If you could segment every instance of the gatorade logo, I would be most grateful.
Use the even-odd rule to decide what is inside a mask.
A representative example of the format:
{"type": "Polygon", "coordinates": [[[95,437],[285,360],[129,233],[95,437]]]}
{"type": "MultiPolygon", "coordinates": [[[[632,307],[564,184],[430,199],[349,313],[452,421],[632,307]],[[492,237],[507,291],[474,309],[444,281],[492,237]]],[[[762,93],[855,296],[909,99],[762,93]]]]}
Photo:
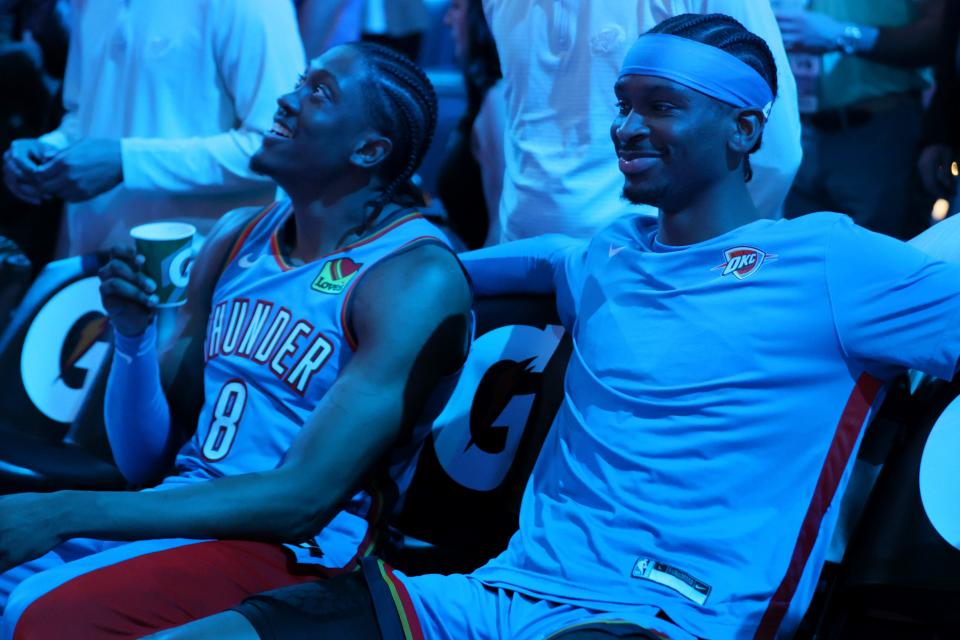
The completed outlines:
{"type": "Polygon", "coordinates": [[[473,344],[457,385],[443,411],[433,423],[434,446],[439,462],[448,475],[462,486],[477,491],[491,491],[500,486],[512,465],[531,414],[535,398],[541,385],[543,371],[558,345],[563,334],[562,327],[549,326],[543,329],[525,325],[503,326],[480,336],[473,344]]]}
{"type": "Polygon", "coordinates": [[[72,283],[54,295],[38,312],[26,334],[21,355],[21,375],[25,391],[38,410],[54,421],[69,424],[75,419],[99,371],[106,361],[109,351],[109,334],[106,313],[101,304],[98,277],[89,277],[72,283]]]}
{"type": "Polygon", "coordinates": [[[322,293],[334,295],[342,293],[356,276],[363,264],[356,263],[349,258],[339,258],[325,263],[316,279],[312,283],[311,288],[315,291],[322,293]]]}
{"type": "Polygon", "coordinates": [[[954,548],[960,550],[960,491],[955,480],[957,451],[960,450],[960,398],[957,398],[946,408],[936,422],[927,438],[919,468],[919,490],[923,508],[930,522],[941,537],[954,548]]]}
{"type": "Polygon", "coordinates": [[[469,421],[470,440],[465,447],[466,452],[473,446],[489,454],[499,454],[505,450],[510,426],[508,422],[510,416],[505,414],[506,407],[517,397],[533,398],[539,389],[542,377],[540,373],[535,372],[532,364],[536,358],[531,357],[520,361],[507,359],[499,361],[488,369],[481,379],[475,394],[469,421]]]}
{"type": "Polygon", "coordinates": [[[189,246],[183,250],[169,256],[164,261],[163,266],[171,285],[179,289],[186,288],[189,278],[193,254],[192,250],[189,246]]]}
{"type": "Polygon", "coordinates": [[[724,254],[725,262],[712,269],[715,270],[722,270],[721,276],[734,275],[738,280],[742,280],[756,273],[764,262],[775,260],[776,256],[752,247],[742,246],[726,250],[724,254]]]}

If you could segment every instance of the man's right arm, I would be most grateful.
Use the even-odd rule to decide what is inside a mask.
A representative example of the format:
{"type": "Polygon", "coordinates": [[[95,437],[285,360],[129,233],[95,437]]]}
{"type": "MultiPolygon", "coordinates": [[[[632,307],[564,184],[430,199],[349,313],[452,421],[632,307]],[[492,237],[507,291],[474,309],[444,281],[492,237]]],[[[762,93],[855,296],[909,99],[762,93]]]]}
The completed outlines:
{"type": "Polygon", "coordinates": [[[558,277],[564,275],[565,265],[572,254],[586,250],[583,241],[556,234],[550,234],[531,238],[519,240],[460,254],[461,259],[471,279],[474,294],[478,297],[515,294],[546,295],[556,294],[558,277]]]}
{"type": "Polygon", "coordinates": [[[115,251],[115,257],[101,271],[101,291],[116,332],[116,347],[107,386],[105,416],[108,439],[116,462],[123,475],[133,484],[145,484],[159,479],[169,466],[173,456],[192,431],[203,400],[203,340],[214,288],[229,254],[241,232],[258,212],[258,208],[245,208],[228,213],[215,226],[197,257],[188,284],[187,303],[177,311],[176,326],[169,339],[162,339],[159,347],[153,316],[152,286],[137,272],[131,251],[115,251]]]}

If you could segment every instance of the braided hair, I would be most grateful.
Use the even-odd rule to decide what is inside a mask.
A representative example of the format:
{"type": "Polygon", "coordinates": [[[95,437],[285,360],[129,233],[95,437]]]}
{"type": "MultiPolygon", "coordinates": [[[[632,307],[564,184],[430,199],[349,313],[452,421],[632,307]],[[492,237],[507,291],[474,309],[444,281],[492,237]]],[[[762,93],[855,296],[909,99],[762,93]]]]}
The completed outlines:
{"type": "Polygon", "coordinates": [[[373,126],[391,138],[392,150],[379,171],[385,186],[377,198],[367,203],[367,211],[363,222],[354,232],[360,236],[372,226],[386,205],[392,202],[405,206],[425,205],[421,192],[412,182],[412,177],[429,149],[437,125],[438,101],[433,86],[423,70],[406,56],[386,47],[368,42],[359,42],[348,45],[360,52],[371,75],[363,84],[367,115],[373,126]]]}
{"type": "MultiPolygon", "coordinates": [[[[764,40],[748,30],[736,19],[724,14],[691,14],[687,13],[669,18],[658,24],[647,32],[672,35],[682,37],[715,47],[733,55],[756,70],[768,84],[775,98],[778,92],[777,69],[772,53],[764,40]]],[[[744,159],[744,170],[745,180],[749,182],[752,177],[752,171],[748,156],[761,148],[762,134],[755,145],[744,159]]]]}

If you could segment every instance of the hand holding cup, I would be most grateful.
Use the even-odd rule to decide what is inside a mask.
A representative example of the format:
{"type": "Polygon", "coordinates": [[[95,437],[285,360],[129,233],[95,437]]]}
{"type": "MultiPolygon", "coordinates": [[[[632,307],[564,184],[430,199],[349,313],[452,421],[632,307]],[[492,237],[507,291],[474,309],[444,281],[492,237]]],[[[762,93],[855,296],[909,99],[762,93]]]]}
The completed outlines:
{"type": "Polygon", "coordinates": [[[134,227],[130,233],[135,242],[135,248],[119,247],[111,250],[110,259],[100,271],[101,284],[100,289],[104,306],[117,331],[124,335],[135,336],[143,333],[161,308],[178,307],[185,303],[186,287],[193,256],[192,243],[196,230],[192,225],[176,222],[157,222],[134,227]]]}
{"type": "Polygon", "coordinates": [[[129,232],[135,243],[136,253],[144,257],[142,268],[144,274],[156,284],[157,306],[161,308],[182,306],[186,301],[186,289],[193,258],[193,240],[196,230],[194,226],[181,222],[167,221],[144,224],[135,227],[129,232]]]}
{"type": "Polygon", "coordinates": [[[145,274],[142,269],[145,259],[129,247],[116,247],[110,250],[110,260],[99,270],[101,298],[111,322],[120,334],[128,336],[136,336],[142,334],[153,320],[159,301],[156,282],[145,274]]]}

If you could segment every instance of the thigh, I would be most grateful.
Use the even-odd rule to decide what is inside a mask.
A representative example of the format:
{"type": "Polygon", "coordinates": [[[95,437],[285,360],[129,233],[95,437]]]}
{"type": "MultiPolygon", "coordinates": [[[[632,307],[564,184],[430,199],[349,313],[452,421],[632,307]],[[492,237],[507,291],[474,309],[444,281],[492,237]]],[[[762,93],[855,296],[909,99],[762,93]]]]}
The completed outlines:
{"type": "MultiPolygon", "coordinates": [[[[362,573],[354,572],[322,580],[290,586],[262,593],[248,598],[231,612],[241,614],[254,634],[238,636],[238,638],[259,638],[263,640],[320,640],[346,638],[354,640],[380,640],[391,635],[381,636],[372,597],[362,573]]],[[[217,635],[171,635],[178,640],[187,640],[222,637],[217,635]]]]}
{"type": "Polygon", "coordinates": [[[185,625],[159,632],[146,637],[145,640],[261,640],[261,636],[250,622],[242,615],[235,611],[227,611],[191,622],[185,625]]]}
{"type": "Polygon", "coordinates": [[[617,639],[632,640],[666,640],[670,638],[660,632],[626,622],[603,622],[581,624],[549,636],[546,640],[613,640],[617,639]]]}
{"type": "Polygon", "coordinates": [[[668,620],[659,616],[655,607],[643,607],[634,611],[614,614],[592,612],[581,609],[579,615],[574,611],[567,611],[564,616],[558,616],[550,632],[542,633],[537,637],[547,640],[613,640],[617,639],[640,640],[697,640],[694,636],[684,631],[668,620]],[[578,617],[576,621],[570,622],[578,617]]]}
{"type": "Polygon", "coordinates": [[[291,555],[282,546],[264,543],[235,541],[202,541],[177,539],[134,542],[58,567],[27,580],[12,594],[11,605],[16,604],[15,618],[4,618],[5,637],[11,637],[15,628],[20,635],[38,640],[61,637],[65,629],[70,629],[70,638],[137,638],[153,631],[169,628],[228,609],[250,594],[302,581],[316,579],[317,572],[303,573],[293,564],[291,555]]]}
{"type": "MultiPolygon", "coordinates": [[[[386,586],[386,597],[376,599],[379,620],[389,620],[388,611],[399,620],[404,630],[409,630],[409,637],[436,640],[497,640],[502,637],[515,637],[502,628],[503,611],[509,607],[509,595],[498,589],[490,589],[468,575],[425,575],[408,577],[383,565],[381,584],[386,586]]],[[[385,635],[383,640],[393,640],[385,635]]]]}
{"type": "Polygon", "coordinates": [[[73,560],[88,556],[121,543],[113,543],[89,539],[71,539],[59,545],[53,550],[36,559],[12,568],[0,574],[0,615],[5,612],[8,599],[13,591],[25,580],[37,574],[51,570],[73,560]]]}

